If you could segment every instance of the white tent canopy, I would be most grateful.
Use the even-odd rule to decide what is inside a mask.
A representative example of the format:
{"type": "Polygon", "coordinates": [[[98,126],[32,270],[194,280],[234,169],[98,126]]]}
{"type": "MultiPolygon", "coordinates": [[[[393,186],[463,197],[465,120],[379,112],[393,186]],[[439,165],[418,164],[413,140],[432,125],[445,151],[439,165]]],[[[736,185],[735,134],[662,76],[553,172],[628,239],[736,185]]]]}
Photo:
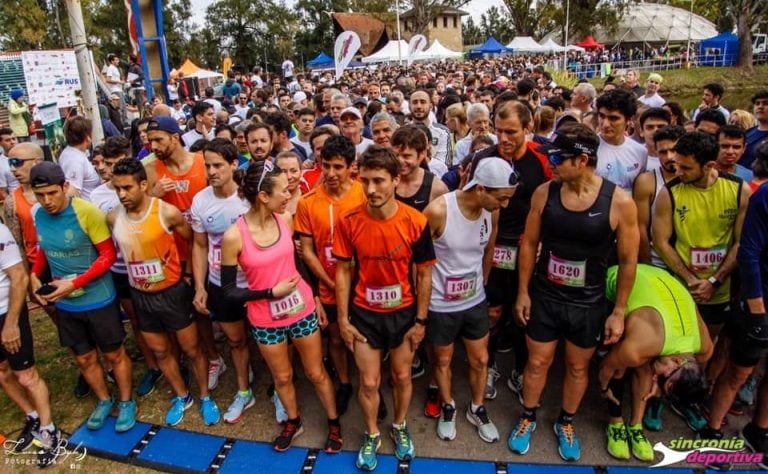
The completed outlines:
{"type": "Polygon", "coordinates": [[[514,53],[523,52],[542,52],[546,50],[530,36],[518,36],[513,39],[510,43],[505,46],[512,49],[514,53]]]}
{"type": "Polygon", "coordinates": [[[399,59],[406,60],[407,58],[409,46],[405,40],[400,40],[399,53],[398,52],[398,41],[392,40],[381,49],[372,55],[362,58],[362,62],[367,63],[377,63],[398,61],[399,59]]]}
{"type": "Polygon", "coordinates": [[[430,47],[415,56],[415,60],[432,60],[439,59],[458,58],[463,56],[463,52],[452,51],[441,44],[439,40],[435,39],[430,47]]]}
{"type": "Polygon", "coordinates": [[[566,48],[562,46],[557,43],[551,38],[550,38],[543,42],[542,41],[541,47],[544,51],[549,52],[563,52],[567,50],[566,48]]]}

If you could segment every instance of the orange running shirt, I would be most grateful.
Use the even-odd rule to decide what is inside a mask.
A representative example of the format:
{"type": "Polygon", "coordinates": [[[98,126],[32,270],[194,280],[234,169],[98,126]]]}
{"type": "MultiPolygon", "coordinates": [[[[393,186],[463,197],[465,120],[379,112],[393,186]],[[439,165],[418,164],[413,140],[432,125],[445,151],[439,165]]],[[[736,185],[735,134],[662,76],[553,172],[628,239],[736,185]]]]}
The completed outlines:
{"type": "Polygon", "coordinates": [[[410,307],[414,304],[415,299],[410,277],[411,264],[418,267],[435,265],[436,261],[431,235],[426,217],[411,207],[398,203],[398,210],[391,218],[384,220],[375,219],[369,215],[365,204],[353,209],[342,215],[339,224],[338,234],[334,241],[332,255],[339,260],[350,260],[354,258],[357,268],[357,281],[354,289],[353,304],[361,308],[374,312],[387,313],[410,307]]]}
{"type": "Polygon", "coordinates": [[[37,233],[31,211],[33,205],[29,204],[24,195],[21,185],[13,191],[13,196],[16,213],[19,222],[19,226],[22,234],[25,254],[31,268],[33,266],[38,250],[38,242],[37,233]]]}
{"type": "MultiPolygon", "coordinates": [[[[365,194],[362,185],[357,181],[353,181],[351,187],[343,198],[339,200],[328,194],[324,186],[319,186],[303,196],[299,201],[294,221],[295,232],[299,234],[313,239],[315,251],[324,269],[331,279],[335,278],[335,260],[331,254],[341,215],[350,210],[358,207],[366,202],[365,194]]],[[[336,304],[335,291],[328,288],[324,283],[320,282],[319,289],[321,303],[327,304],[336,304]]]]}
{"type": "Polygon", "coordinates": [[[162,219],[161,210],[166,203],[157,198],[151,198],[151,202],[145,214],[140,219],[134,220],[128,217],[122,205],[116,208],[115,222],[113,229],[113,237],[117,242],[124,257],[128,271],[129,281],[132,287],[141,291],[155,293],[175,285],[181,279],[181,268],[179,256],[173,232],[169,230],[162,219]]]}

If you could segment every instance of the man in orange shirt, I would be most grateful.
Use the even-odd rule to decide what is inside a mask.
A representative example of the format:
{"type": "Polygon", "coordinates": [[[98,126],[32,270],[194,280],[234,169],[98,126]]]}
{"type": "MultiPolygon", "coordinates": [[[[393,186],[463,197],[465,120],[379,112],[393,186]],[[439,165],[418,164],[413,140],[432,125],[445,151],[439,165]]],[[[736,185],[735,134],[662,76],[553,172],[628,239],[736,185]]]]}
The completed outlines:
{"type": "Polygon", "coordinates": [[[358,398],[366,425],[366,435],[356,461],[357,468],[371,471],[377,466],[376,452],[381,443],[376,415],[380,399],[379,391],[382,353],[389,350],[394,392],[394,416],[390,433],[395,443],[395,454],[400,461],[413,459],[415,452],[405,419],[412,396],[411,366],[416,348],[424,337],[431,291],[432,266],[436,263],[429,227],[425,215],[395,200],[395,190],[399,181],[399,162],[392,149],[372,144],[360,157],[360,179],[368,199],[366,203],[342,215],[332,250],[332,256],[337,259],[335,281],[339,328],[346,345],[353,352],[360,374],[360,388],[358,398]],[[416,289],[411,283],[410,268],[416,264],[416,289]],[[352,287],[352,258],[355,259],[356,279],[352,287]]]}
{"type": "Polygon", "coordinates": [[[327,319],[330,343],[329,352],[339,379],[340,385],[336,393],[337,410],[340,416],[346,412],[352,393],[352,387],[349,380],[348,355],[339,331],[335,293],[335,272],[336,260],[331,256],[335,235],[338,228],[340,215],[365,203],[365,195],[361,183],[352,179],[351,166],[356,156],[354,143],[342,136],[331,136],[324,142],[323,153],[326,158],[322,160],[323,180],[322,184],[303,196],[299,202],[294,222],[296,233],[300,235],[303,260],[319,281],[321,308],[320,313],[324,312],[327,319]]]}

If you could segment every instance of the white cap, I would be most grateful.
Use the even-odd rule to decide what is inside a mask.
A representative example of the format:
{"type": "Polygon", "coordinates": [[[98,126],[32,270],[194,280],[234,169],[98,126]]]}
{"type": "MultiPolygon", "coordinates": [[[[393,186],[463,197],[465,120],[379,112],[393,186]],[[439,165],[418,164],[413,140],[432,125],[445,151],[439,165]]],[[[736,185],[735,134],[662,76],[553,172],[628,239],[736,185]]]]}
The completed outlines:
{"type": "Polygon", "coordinates": [[[297,103],[297,104],[302,102],[306,100],[308,98],[307,97],[306,93],[302,91],[297,91],[299,92],[294,93],[292,98],[293,102],[297,103]]]}
{"type": "Polygon", "coordinates": [[[518,186],[518,179],[510,163],[502,158],[494,157],[480,159],[476,165],[472,179],[461,189],[466,192],[477,185],[481,185],[487,188],[512,188],[518,186]]]}
{"type": "Polygon", "coordinates": [[[351,114],[355,115],[358,119],[362,119],[362,115],[359,110],[355,107],[351,106],[344,109],[338,117],[342,117],[347,114],[351,114]]]}

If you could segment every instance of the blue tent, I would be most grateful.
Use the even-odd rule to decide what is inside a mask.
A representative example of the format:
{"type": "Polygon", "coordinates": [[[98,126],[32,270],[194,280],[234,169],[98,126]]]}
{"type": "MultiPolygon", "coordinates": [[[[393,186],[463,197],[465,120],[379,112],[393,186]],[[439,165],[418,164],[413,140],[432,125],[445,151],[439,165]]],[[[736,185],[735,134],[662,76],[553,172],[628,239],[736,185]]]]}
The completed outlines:
{"type": "Polygon", "coordinates": [[[484,44],[476,48],[469,51],[470,57],[474,57],[491,54],[511,53],[513,50],[505,46],[499,42],[493,37],[489,37],[484,44]]]}
{"type": "Polygon", "coordinates": [[[315,58],[307,62],[307,66],[311,68],[333,67],[334,59],[326,54],[325,52],[321,51],[315,58]]]}
{"type": "Polygon", "coordinates": [[[732,33],[721,33],[714,37],[702,40],[699,44],[698,53],[698,61],[700,65],[713,66],[732,66],[736,64],[738,59],[739,41],[737,36],[732,33]]]}

